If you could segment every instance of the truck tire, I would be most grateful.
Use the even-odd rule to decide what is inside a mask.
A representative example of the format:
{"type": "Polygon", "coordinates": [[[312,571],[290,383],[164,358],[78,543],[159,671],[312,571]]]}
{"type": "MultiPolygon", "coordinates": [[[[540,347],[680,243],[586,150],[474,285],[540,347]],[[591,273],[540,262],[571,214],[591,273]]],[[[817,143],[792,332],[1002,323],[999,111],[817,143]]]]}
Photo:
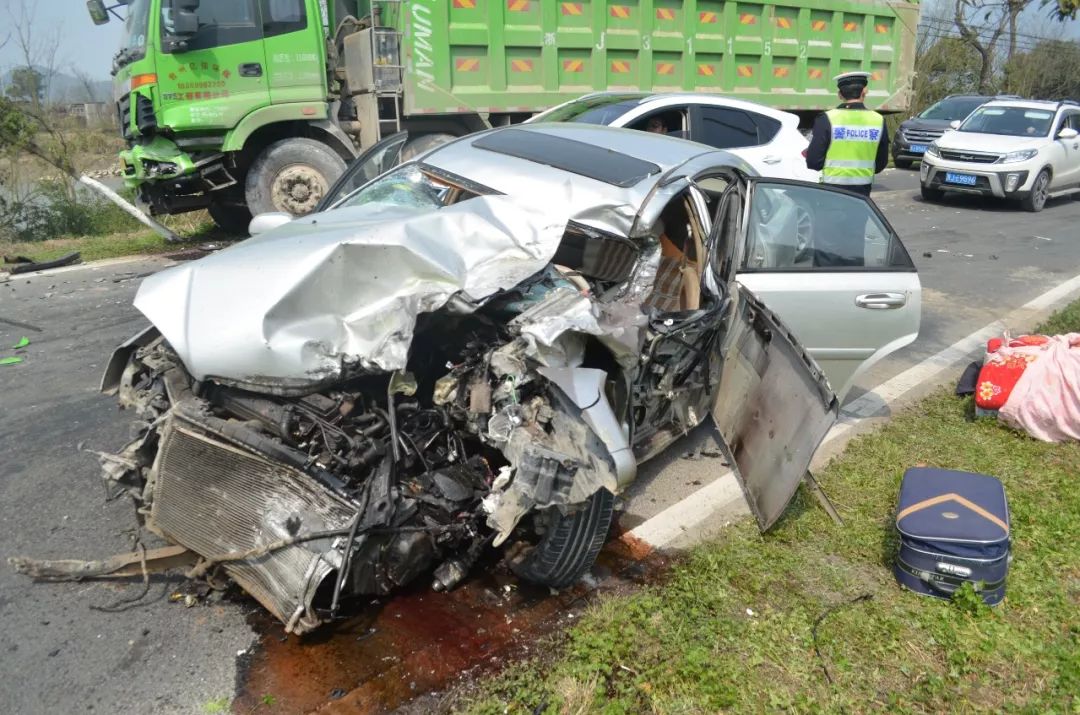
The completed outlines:
{"type": "Polygon", "coordinates": [[[575,512],[563,515],[553,508],[550,526],[538,544],[530,550],[522,562],[514,564],[514,570],[521,578],[557,589],[565,588],[574,584],[591,568],[606,540],[613,514],[614,495],[605,489],[599,489],[575,512]]]}
{"type": "Polygon", "coordinates": [[[247,236],[249,226],[252,216],[247,207],[241,204],[223,201],[214,201],[208,208],[208,213],[217,227],[226,233],[238,236],[247,236]]]}
{"type": "Polygon", "coordinates": [[[436,147],[454,140],[458,137],[448,133],[433,133],[421,135],[407,142],[400,153],[399,161],[403,163],[436,147]]]}
{"type": "Polygon", "coordinates": [[[253,163],[247,175],[245,192],[248,209],[253,216],[270,212],[282,212],[297,216],[311,213],[329,189],[345,170],[346,162],[327,145],[309,138],[291,138],[277,141],[266,148],[253,163]]]}

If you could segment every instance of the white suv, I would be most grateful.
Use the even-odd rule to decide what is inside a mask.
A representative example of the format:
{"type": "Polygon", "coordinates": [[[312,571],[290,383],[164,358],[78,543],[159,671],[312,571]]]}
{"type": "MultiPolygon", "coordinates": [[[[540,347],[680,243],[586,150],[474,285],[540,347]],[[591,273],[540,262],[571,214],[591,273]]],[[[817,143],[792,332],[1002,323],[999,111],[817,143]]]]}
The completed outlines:
{"type": "Polygon", "coordinates": [[[1080,191],[1080,105],[1073,101],[1054,102],[1036,101],[999,100],[986,103],[929,146],[921,165],[921,189],[924,200],[939,200],[946,191],[972,193],[1019,200],[1028,211],[1040,211],[1048,198],[1080,191]]]}

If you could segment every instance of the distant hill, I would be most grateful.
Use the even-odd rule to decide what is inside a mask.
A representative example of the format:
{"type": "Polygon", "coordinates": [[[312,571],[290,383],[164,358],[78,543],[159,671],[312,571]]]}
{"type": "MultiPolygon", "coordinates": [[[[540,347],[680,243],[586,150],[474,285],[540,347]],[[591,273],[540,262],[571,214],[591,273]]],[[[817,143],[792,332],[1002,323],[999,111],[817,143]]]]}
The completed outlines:
{"type": "MultiPolygon", "coordinates": [[[[49,86],[47,99],[50,103],[105,102],[112,102],[112,84],[110,80],[94,80],[89,83],[89,87],[73,75],[63,72],[59,72],[53,76],[49,86]]],[[[12,67],[0,74],[0,93],[6,94],[6,90],[11,83],[12,67]]]]}

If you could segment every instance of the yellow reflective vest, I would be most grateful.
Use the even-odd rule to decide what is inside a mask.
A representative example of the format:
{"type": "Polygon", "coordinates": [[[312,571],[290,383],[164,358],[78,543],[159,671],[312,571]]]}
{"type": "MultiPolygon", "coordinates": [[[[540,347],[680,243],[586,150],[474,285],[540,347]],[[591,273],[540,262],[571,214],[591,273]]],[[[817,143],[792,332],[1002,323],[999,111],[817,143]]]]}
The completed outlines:
{"type": "Polygon", "coordinates": [[[878,146],[884,129],[884,118],[873,110],[837,108],[826,112],[831,126],[831,136],[822,173],[822,183],[851,186],[868,185],[873,183],[878,146]]]}

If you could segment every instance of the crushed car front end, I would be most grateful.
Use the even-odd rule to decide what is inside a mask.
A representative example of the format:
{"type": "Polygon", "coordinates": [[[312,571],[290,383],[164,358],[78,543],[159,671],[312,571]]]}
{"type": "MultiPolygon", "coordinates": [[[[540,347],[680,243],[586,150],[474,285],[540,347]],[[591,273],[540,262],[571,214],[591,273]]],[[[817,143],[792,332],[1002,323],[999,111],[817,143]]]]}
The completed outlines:
{"type": "MultiPolygon", "coordinates": [[[[366,223],[351,215],[286,229],[149,278],[135,302],[155,325],[116,351],[101,386],[139,419],[139,436],[118,454],[101,457],[107,479],[131,495],[148,530],[201,556],[195,573],[212,576],[221,570],[296,633],[308,632],[335,614],[349,596],[386,594],[428,572],[437,591],[454,587],[488,544],[508,546],[511,566],[521,575],[557,588],[571,584],[591,563],[603,542],[608,521],[589,531],[589,543],[572,554],[557,553],[546,545],[595,512],[610,521],[612,495],[633,478],[636,467],[630,447],[617,353],[630,366],[634,351],[626,345],[625,305],[617,296],[600,305],[592,290],[617,283],[566,277],[549,262],[572,228],[565,217],[539,216],[500,197],[483,197],[436,212],[397,212],[366,223]],[[611,345],[605,371],[584,365],[589,340],[611,345]],[[301,234],[302,252],[286,256],[301,234]]],[[[617,267],[624,279],[639,265],[628,252],[617,267]]]]}

